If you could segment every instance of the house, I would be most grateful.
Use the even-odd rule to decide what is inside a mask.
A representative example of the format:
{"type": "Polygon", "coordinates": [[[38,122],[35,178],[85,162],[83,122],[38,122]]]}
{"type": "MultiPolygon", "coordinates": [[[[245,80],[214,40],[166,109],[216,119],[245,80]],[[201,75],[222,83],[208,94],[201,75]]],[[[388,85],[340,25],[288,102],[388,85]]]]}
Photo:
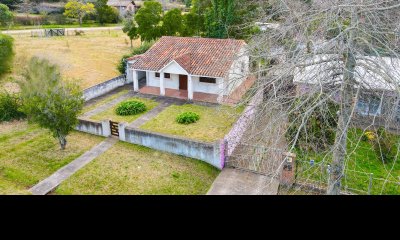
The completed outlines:
{"type": "Polygon", "coordinates": [[[119,11],[120,16],[125,16],[128,14],[135,14],[135,11],[136,13],[138,7],[136,5],[134,1],[130,0],[109,0],[107,3],[108,6],[111,6],[117,8],[119,11]]]}
{"type": "MultiPolygon", "coordinates": [[[[376,126],[388,126],[391,128],[400,129],[400,59],[394,58],[384,57],[376,61],[375,57],[364,57],[358,60],[355,73],[355,89],[362,88],[363,90],[359,96],[353,101],[354,107],[354,118],[359,122],[364,122],[366,126],[371,125],[372,121],[376,126]]],[[[323,55],[315,58],[314,61],[320,63],[297,69],[293,77],[293,83],[296,87],[297,96],[303,94],[316,91],[319,92],[322,86],[334,86],[339,84],[342,80],[342,75],[338,73],[336,69],[340,70],[342,63],[335,61],[330,62],[329,58],[336,57],[333,55],[323,55]]],[[[338,93],[334,98],[337,101],[341,100],[338,93]]]]}
{"type": "Polygon", "coordinates": [[[127,74],[128,81],[133,81],[134,91],[139,92],[182,98],[190,100],[200,100],[204,98],[214,99],[215,101],[220,103],[225,99],[244,91],[238,91],[248,87],[247,81],[249,72],[249,57],[246,52],[247,45],[243,40],[223,39],[217,39],[186,37],[174,37],[164,36],[145,53],[128,59],[127,74]]]}

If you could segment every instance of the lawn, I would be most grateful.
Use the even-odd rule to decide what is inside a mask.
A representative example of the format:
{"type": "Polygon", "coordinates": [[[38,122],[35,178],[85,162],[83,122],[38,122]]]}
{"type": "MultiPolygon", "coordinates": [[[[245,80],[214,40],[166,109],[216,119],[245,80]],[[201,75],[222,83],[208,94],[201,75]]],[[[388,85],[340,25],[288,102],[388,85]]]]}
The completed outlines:
{"type": "Polygon", "coordinates": [[[24,121],[19,122],[5,123],[0,123],[0,194],[28,194],[28,189],[37,183],[50,175],[102,141],[103,138],[78,132],[74,132],[67,138],[68,142],[67,149],[64,151],[60,150],[58,143],[50,133],[33,125],[28,124],[24,121]]]}
{"type": "Polygon", "coordinates": [[[205,106],[189,104],[180,106],[172,105],[166,109],[157,116],[143,125],[141,129],[184,137],[207,142],[212,142],[223,138],[230,130],[243,110],[243,108],[234,108],[226,106],[205,106]],[[187,125],[183,125],[176,122],[176,118],[180,113],[188,111],[194,112],[200,115],[200,120],[195,123],[187,125]]]}
{"type": "MultiPolygon", "coordinates": [[[[53,63],[59,65],[62,73],[65,78],[76,79],[81,88],[85,89],[120,75],[116,68],[121,57],[125,54],[129,53],[130,47],[130,39],[120,30],[103,30],[99,31],[88,31],[82,36],[55,37],[51,38],[42,38],[26,36],[13,36],[15,40],[15,49],[16,55],[14,67],[14,77],[18,78],[21,73],[20,71],[30,57],[35,56],[48,59],[53,63]]],[[[8,88],[14,88],[6,84],[8,76],[5,76],[3,80],[0,80],[0,86],[8,88]]],[[[134,41],[137,46],[139,41],[134,41]]]]}
{"type": "Polygon", "coordinates": [[[143,194],[147,195],[160,194],[180,194],[178,195],[188,194],[192,195],[199,194],[205,194],[218,174],[219,170],[201,161],[171,154],[157,151],[147,148],[127,143],[119,142],[106,152],[73,175],[59,186],[54,193],[59,194],[130,194],[143,194]]]}
{"type": "Polygon", "coordinates": [[[121,116],[117,115],[115,111],[118,106],[118,103],[116,106],[112,107],[105,111],[91,117],[89,118],[93,120],[100,121],[106,120],[108,119],[117,122],[123,122],[130,123],[137,119],[138,118],[158,105],[159,103],[153,100],[144,98],[131,98],[124,101],[135,100],[139,101],[144,102],[147,108],[147,111],[140,114],[133,115],[129,116],[121,116]]]}
{"type": "Polygon", "coordinates": [[[105,104],[123,95],[128,93],[130,91],[126,89],[125,89],[123,90],[122,90],[117,93],[101,99],[100,100],[93,103],[89,105],[85,105],[82,111],[83,112],[85,113],[93,110],[100,106],[105,104]]]}
{"type": "MultiPolygon", "coordinates": [[[[400,156],[395,160],[387,164],[383,164],[368,141],[360,141],[363,131],[359,129],[351,129],[349,132],[347,149],[349,154],[346,160],[346,169],[345,176],[342,181],[342,185],[346,188],[355,193],[359,193],[363,194],[367,193],[370,181],[370,177],[369,173],[373,173],[373,178],[377,178],[371,182],[372,184],[371,194],[400,194],[400,185],[389,183],[384,184],[384,179],[395,182],[400,182],[400,156]]],[[[326,184],[327,180],[326,165],[332,161],[332,154],[327,152],[323,153],[298,153],[298,168],[297,173],[299,178],[304,181],[317,181],[326,184]],[[312,168],[309,163],[309,159],[314,159],[316,163],[312,168]]],[[[400,140],[400,137],[395,137],[400,140]]]]}

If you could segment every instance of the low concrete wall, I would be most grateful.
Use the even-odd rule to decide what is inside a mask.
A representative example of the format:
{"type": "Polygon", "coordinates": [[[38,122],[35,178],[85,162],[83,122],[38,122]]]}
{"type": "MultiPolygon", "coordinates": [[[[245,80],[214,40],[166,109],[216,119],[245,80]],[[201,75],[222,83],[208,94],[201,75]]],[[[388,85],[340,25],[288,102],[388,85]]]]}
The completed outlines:
{"type": "Polygon", "coordinates": [[[90,120],[83,119],[79,119],[79,123],[75,128],[76,130],[92,134],[107,137],[111,136],[110,135],[111,130],[110,129],[110,124],[108,120],[102,121],[103,122],[98,122],[90,120]]]}
{"type": "Polygon", "coordinates": [[[122,75],[120,76],[112,79],[99,84],[84,90],[83,96],[84,96],[85,101],[87,101],[105,94],[117,88],[126,85],[124,84],[129,84],[129,82],[125,76],[126,75],[122,75]]]}
{"type": "Polygon", "coordinates": [[[126,127],[126,124],[120,124],[119,129],[121,134],[120,135],[120,140],[139,145],[145,146],[154,149],[167,152],[192,158],[201,160],[210,164],[219,169],[222,169],[223,167],[220,160],[220,143],[208,143],[167,135],[126,127]]]}

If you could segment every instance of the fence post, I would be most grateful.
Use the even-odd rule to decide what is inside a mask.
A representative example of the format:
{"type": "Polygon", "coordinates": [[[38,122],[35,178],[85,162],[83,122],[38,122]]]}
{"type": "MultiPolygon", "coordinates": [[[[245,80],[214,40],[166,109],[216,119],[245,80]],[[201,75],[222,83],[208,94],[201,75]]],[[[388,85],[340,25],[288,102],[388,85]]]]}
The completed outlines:
{"type": "Polygon", "coordinates": [[[281,184],[289,188],[292,187],[292,186],[295,181],[295,174],[296,162],[295,164],[296,158],[296,154],[288,152],[286,152],[282,154],[282,155],[284,163],[283,166],[280,179],[280,184],[281,184]]]}
{"type": "Polygon", "coordinates": [[[106,137],[110,137],[111,135],[110,120],[104,120],[100,123],[102,123],[103,136],[106,137]]]}
{"type": "Polygon", "coordinates": [[[371,195],[372,184],[373,178],[373,173],[370,173],[369,185],[368,190],[368,195],[371,195]]]}
{"type": "Polygon", "coordinates": [[[122,141],[126,141],[125,130],[125,129],[128,124],[124,122],[120,123],[119,123],[118,129],[119,127],[119,139],[122,141]]]}

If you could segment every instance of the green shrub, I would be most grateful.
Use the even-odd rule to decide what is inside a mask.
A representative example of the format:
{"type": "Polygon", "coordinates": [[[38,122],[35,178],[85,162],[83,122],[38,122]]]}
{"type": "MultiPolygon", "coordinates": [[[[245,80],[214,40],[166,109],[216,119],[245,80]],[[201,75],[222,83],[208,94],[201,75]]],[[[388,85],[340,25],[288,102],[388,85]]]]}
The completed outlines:
{"type": "Polygon", "coordinates": [[[320,151],[324,151],[334,144],[335,138],[335,134],[338,118],[337,114],[339,107],[335,102],[327,100],[323,105],[316,106],[321,100],[320,95],[316,95],[310,98],[304,97],[300,97],[295,101],[290,110],[288,117],[288,121],[290,124],[286,133],[286,138],[289,143],[293,143],[293,140],[298,136],[295,146],[303,151],[312,151],[316,152],[320,151]],[[303,123],[303,118],[305,122],[303,123]]]}
{"type": "Polygon", "coordinates": [[[5,121],[17,120],[21,119],[25,117],[24,113],[20,111],[20,107],[22,106],[21,99],[18,95],[14,94],[10,94],[5,92],[4,93],[0,93],[0,122],[5,121]]]}
{"type": "Polygon", "coordinates": [[[0,76],[11,71],[12,66],[14,54],[13,47],[13,43],[14,41],[12,37],[7,35],[1,34],[0,35],[0,76]]]}
{"type": "Polygon", "coordinates": [[[384,128],[380,127],[376,132],[376,137],[375,137],[370,140],[374,150],[379,159],[384,163],[388,163],[394,160],[397,152],[397,144],[395,138],[395,137],[388,133],[387,132],[384,128]]]}
{"type": "Polygon", "coordinates": [[[117,66],[117,70],[122,74],[126,74],[126,70],[127,58],[145,53],[155,42],[153,41],[149,41],[151,42],[143,42],[139,47],[133,48],[131,54],[124,55],[121,59],[117,66]]]}
{"type": "Polygon", "coordinates": [[[127,101],[120,103],[116,110],[116,114],[122,116],[124,116],[135,115],[146,111],[147,109],[146,105],[142,102],[133,100],[131,101],[127,101]]]}
{"type": "Polygon", "coordinates": [[[189,124],[197,122],[200,118],[200,117],[197,113],[191,112],[185,112],[180,114],[179,114],[176,119],[177,122],[181,124],[189,124]]]}

